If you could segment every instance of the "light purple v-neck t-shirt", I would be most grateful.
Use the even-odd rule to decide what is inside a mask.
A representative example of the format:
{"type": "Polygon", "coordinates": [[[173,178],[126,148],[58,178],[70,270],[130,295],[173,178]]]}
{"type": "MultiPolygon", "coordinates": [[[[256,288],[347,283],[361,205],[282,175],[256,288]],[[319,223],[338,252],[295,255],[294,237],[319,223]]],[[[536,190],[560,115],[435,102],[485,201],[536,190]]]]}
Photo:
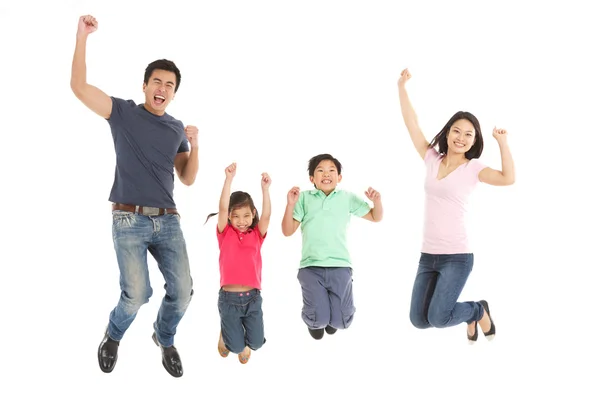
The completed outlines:
{"type": "Polygon", "coordinates": [[[424,234],[421,252],[431,254],[450,254],[471,253],[465,223],[465,215],[467,211],[468,201],[470,195],[479,181],[478,174],[486,166],[477,159],[472,159],[460,166],[443,179],[438,180],[437,176],[442,157],[435,148],[428,148],[424,160],[426,168],[425,191],[425,211],[424,234]]]}

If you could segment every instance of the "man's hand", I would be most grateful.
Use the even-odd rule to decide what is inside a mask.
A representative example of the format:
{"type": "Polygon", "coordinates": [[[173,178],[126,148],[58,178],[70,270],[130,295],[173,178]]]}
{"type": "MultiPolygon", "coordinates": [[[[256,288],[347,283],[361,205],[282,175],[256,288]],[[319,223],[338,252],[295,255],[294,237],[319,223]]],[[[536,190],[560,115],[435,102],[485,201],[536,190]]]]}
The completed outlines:
{"type": "Polygon", "coordinates": [[[190,144],[191,148],[198,148],[198,128],[194,126],[190,125],[189,125],[184,128],[184,131],[188,140],[190,144]]]}

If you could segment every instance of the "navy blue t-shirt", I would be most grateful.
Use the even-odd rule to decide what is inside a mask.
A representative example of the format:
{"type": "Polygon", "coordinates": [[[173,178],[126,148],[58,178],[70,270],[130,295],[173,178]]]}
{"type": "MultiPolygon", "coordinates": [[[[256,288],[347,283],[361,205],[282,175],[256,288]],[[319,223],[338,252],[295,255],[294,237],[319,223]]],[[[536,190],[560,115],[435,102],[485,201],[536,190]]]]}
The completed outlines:
{"type": "Polygon", "coordinates": [[[109,199],[112,202],[152,207],[169,208],[176,208],[173,196],[174,184],[174,162],[177,153],[189,151],[189,145],[182,122],[165,113],[162,117],[155,115],[146,110],[142,104],[137,104],[132,100],[124,100],[119,98],[111,97],[113,103],[111,115],[107,120],[110,126],[113,138],[116,156],[115,176],[109,199]]]}

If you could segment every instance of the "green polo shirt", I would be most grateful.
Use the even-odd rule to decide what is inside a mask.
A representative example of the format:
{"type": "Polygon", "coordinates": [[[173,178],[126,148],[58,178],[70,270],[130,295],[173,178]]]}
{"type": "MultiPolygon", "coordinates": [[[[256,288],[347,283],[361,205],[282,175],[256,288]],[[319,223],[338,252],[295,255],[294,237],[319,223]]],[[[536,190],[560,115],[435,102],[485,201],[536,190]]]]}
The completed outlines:
{"type": "Polygon", "coordinates": [[[300,268],[312,266],[331,267],[351,267],[351,262],[347,244],[346,232],[352,216],[362,217],[370,211],[371,207],[367,202],[353,193],[342,190],[336,189],[327,197],[322,190],[313,189],[301,192],[294,209],[293,218],[301,223],[302,239],[302,258],[300,264],[300,268]]]}

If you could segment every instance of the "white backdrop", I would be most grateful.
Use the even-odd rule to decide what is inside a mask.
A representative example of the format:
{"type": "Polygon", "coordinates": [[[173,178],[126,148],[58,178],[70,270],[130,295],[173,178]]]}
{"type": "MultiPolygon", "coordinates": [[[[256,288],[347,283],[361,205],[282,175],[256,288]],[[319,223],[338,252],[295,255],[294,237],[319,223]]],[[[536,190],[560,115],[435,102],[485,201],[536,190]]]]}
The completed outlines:
{"type": "Polygon", "coordinates": [[[563,398],[591,399],[598,357],[596,308],[598,217],[595,189],[598,163],[591,157],[599,144],[597,39],[600,29],[585,2],[485,2],[352,1],[252,2],[64,1],[14,1],[0,4],[2,185],[3,222],[0,339],[1,399],[59,396],[64,399],[193,398],[297,399],[366,396],[373,398],[538,398],[554,393],[563,398]],[[200,171],[192,188],[177,184],[175,193],[195,281],[195,296],[175,338],[186,372],[180,380],[170,377],[161,365],[160,352],[150,338],[164,283],[152,259],[150,266],[154,294],[122,340],[116,369],[108,376],[98,369],[96,354],[110,311],[119,299],[118,270],[112,245],[109,194],[114,172],[114,151],[108,124],[86,108],[70,92],[69,81],[78,17],[90,13],[99,20],[99,30],[88,38],[88,81],[114,96],[141,101],[145,65],[158,58],[173,59],[182,71],[182,85],[167,112],[201,130],[200,171]],[[460,300],[488,299],[498,329],[496,341],[467,346],[465,326],[424,331],[413,328],[408,318],[411,290],[419,256],[423,211],[423,165],[411,143],[401,118],[396,81],[405,66],[413,73],[408,89],[424,130],[430,139],[458,109],[471,111],[480,119],[486,140],[482,161],[500,169],[499,149],[491,134],[494,125],[508,129],[518,182],[507,189],[480,185],[472,199],[470,230],[476,264],[460,300]],[[301,243],[299,230],[292,238],[282,237],[280,223],[290,187],[311,188],[306,169],[309,157],[327,151],[343,162],[342,188],[361,193],[370,185],[381,192],[385,211],[384,220],[376,225],[356,218],[350,228],[357,312],[352,328],[316,343],[308,334],[300,316],[302,300],[296,276],[301,243]],[[218,252],[213,220],[203,227],[205,215],[216,210],[226,165],[239,163],[233,189],[249,190],[260,209],[260,173],[269,172],[272,178],[272,223],[263,250],[263,293],[267,343],[245,364],[218,356],[218,252]]]}

